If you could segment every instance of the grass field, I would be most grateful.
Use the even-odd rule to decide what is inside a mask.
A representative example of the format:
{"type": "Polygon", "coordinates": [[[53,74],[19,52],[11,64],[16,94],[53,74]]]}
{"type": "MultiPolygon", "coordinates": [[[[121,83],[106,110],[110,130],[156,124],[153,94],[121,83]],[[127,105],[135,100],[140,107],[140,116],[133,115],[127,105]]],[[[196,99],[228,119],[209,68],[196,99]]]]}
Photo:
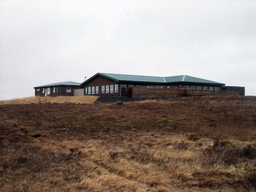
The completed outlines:
{"type": "Polygon", "coordinates": [[[42,97],[39,96],[35,97],[29,97],[25,98],[8,100],[4,100],[0,101],[0,105],[7,104],[28,104],[49,103],[65,103],[67,102],[77,104],[84,104],[93,103],[100,97],[96,96],[67,96],[49,97],[42,97]]]}
{"type": "Polygon", "coordinates": [[[134,102],[129,102],[122,105],[110,104],[59,104],[55,103],[35,104],[8,104],[0,105],[0,191],[142,191],[154,191],[158,192],[171,191],[256,191],[256,97],[222,96],[214,97],[196,97],[134,102]]]}

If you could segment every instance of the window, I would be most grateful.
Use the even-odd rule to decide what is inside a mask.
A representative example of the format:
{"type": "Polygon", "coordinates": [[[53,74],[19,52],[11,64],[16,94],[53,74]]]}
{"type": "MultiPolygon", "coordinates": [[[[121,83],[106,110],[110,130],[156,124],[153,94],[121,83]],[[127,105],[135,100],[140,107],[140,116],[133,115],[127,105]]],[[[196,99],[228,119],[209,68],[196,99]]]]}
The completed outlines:
{"type": "Polygon", "coordinates": [[[106,85],[106,93],[109,93],[109,85],[106,85]]]}
{"type": "Polygon", "coordinates": [[[45,91],[45,88],[43,88],[42,93],[46,92],[45,91]]]}
{"type": "Polygon", "coordinates": [[[208,90],[208,87],[207,86],[203,86],[203,90],[208,90]]]}
{"type": "Polygon", "coordinates": [[[99,94],[99,86],[96,86],[96,94],[99,94]]]}
{"type": "Polygon", "coordinates": [[[90,96],[91,92],[91,87],[88,87],[88,93],[90,96]]]}
{"type": "Polygon", "coordinates": [[[178,87],[176,86],[172,86],[171,89],[178,89],[178,87]]]}
{"type": "Polygon", "coordinates": [[[195,86],[191,86],[192,89],[195,90],[195,86]]]}
{"type": "Polygon", "coordinates": [[[40,91],[40,88],[38,88],[37,91],[40,91]]]}
{"type": "Polygon", "coordinates": [[[203,88],[200,86],[196,86],[197,91],[198,90],[201,90],[203,88]]]}
{"type": "Polygon", "coordinates": [[[163,89],[163,86],[155,86],[155,89],[163,89]]]}
{"type": "Polygon", "coordinates": [[[209,90],[212,91],[214,90],[213,87],[209,87],[209,90]]]}
{"type": "Polygon", "coordinates": [[[51,88],[47,88],[47,93],[49,96],[51,89],[51,88]]]}
{"type": "Polygon", "coordinates": [[[89,88],[85,87],[85,95],[89,94],[88,93],[88,89],[89,88]]]}
{"type": "Polygon", "coordinates": [[[146,86],[147,89],[154,89],[154,86],[146,86]]]}
{"type": "Polygon", "coordinates": [[[95,86],[92,86],[92,94],[95,94],[95,86]]]}
{"type": "Polygon", "coordinates": [[[114,91],[114,85],[110,85],[110,93],[113,93],[114,91]]]}
{"type": "Polygon", "coordinates": [[[53,87],[53,93],[55,93],[55,87],[53,87]]]}
{"type": "Polygon", "coordinates": [[[115,84],[115,93],[118,93],[118,84],[115,84]]]}
{"type": "Polygon", "coordinates": [[[121,93],[127,93],[127,85],[125,84],[120,84],[121,93]]]}
{"type": "Polygon", "coordinates": [[[71,87],[67,87],[66,90],[67,93],[71,93],[71,87]]]}
{"type": "Polygon", "coordinates": [[[56,87],[56,92],[58,92],[58,87],[56,87]]]}
{"type": "Polygon", "coordinates": [[[102,85],[101,88],[101,93],[104,94],[105,92],[105,85],[102,85]]]}
{"type": "Polygon", "coordinates": [[[215,91],[219,91],[219,87],[215,87],[215,91]]]}

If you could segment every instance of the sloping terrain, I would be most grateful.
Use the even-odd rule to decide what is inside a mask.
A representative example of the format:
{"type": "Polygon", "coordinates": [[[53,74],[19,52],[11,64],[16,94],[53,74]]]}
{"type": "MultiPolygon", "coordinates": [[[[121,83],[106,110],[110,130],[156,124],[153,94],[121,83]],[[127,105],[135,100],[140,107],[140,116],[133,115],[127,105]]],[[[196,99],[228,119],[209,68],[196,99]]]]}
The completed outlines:
{"type": "Polygon", "coordinates": [[[159,191],[256,191],[256,97],[232,97],[200,97],[134,102],[129,102],[122,105],[110,104],[38,104],[0,105],[0,191],[159,191]]]}
{"type": "Polygon", "coordinates": [[[38,96],[34,97],[30,97],[17,99],[8,100],[4,100],[0,101],[0,105],[7,104],[31,104],[48,103],[67,103],[82,104],[86,104],[93,103],[100,97],[98,96],[67,96],[49,97],[51,96],[43,97],[38,96]]]}

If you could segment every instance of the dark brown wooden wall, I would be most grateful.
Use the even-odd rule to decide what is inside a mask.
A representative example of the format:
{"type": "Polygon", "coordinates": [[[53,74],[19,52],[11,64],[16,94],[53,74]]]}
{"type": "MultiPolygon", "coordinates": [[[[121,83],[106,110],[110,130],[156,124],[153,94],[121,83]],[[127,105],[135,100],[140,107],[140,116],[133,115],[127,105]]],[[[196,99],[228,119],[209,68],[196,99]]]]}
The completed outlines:
{"type": "MultiPolygon", "coordinates": [[[[46,96],[49,96],[73,96],[74,91],[76,88],[76,87],[71,87],[71,92],[69,93],[66,92],[66,88],[69,86],[65,87],[55,87],[55,93],[53,93],[53,87],[50,87],[51,91],[49,95],[46,96]],[[57,90],[58,88],[58,92],[57,90]]],[[[35,89],[35,96],[45,96],[45,93],[42,93],[43,89],[44,88],[40,88],[40,91],[37,91],[37,89],[35,89]]],[[[47,87],[45,87],[45,91],[47,91],[47,87]]],[[[78,88],[80,87],[77,87],[77,89],[78,88]]]]}
{"type": "Polygon", "coordinates": [[[116,82],[103,77],[99,76],[96,77],[90,81],[88,83],[84,84],[83,88],[85,89],[85,87],[95,86],[99,86],[99,94],[96,95],[105,96],[120,96],[120,85],[118,85],[118,93],[111,93],[105,94],[107,93],[103,94],[101,92],[101,86],[104,85],[114,85],[119,83],[116,82]]]}

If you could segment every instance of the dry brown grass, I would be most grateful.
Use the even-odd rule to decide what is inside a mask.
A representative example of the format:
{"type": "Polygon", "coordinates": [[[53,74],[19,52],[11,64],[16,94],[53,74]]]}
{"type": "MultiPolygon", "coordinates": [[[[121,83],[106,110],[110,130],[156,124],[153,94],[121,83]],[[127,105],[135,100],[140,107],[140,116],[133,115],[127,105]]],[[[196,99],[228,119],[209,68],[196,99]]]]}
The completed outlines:
{"type": "Polygon", "coordinates": [[[0,105],[7,104],[27,104],[50,103],[64,103],[69,102],[67,103],[72,103],[79,104],[77,103],[83,104],[83,103],[87,104],[89,103],[93,103],[100,97],[96,96],[64,96],[52,97],[46,96],[48,97],[42,97],[39,96],[35,97],[31,97],[16,99],[8,100],[4,100],[0,101],[0,105]]]}
{"type": "Polygon", "coordinates": [[[159,191],[256,191],[256,184],[256,98],[236,97],[201,97],[127,103],[123,105],[109,104],[80,105],[52,104],[0,105],[0,187],[2,191],[159,191]]]}

